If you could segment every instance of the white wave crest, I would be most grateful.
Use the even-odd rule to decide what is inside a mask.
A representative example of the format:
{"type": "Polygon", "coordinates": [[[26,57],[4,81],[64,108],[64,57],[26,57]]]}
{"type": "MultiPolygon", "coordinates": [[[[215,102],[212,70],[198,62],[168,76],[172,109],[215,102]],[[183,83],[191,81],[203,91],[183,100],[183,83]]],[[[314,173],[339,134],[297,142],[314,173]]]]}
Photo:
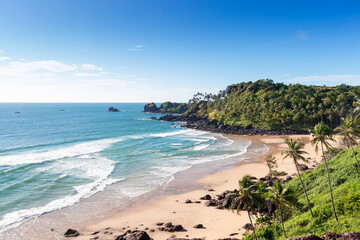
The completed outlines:
{"type": "Polygon", "coordinates": [[[150,136],[155,137],[166,137],[173,136],[181,134],[185,134],[190,132],[194,130],[181,130],[179,131],[170,132],[164,133],[154,134],[150,134],[150,136]]]}
{"type": "Polygon", "coordinates": [[[210,146],[210,144],[204,144],[202,145],[198,145],[193,148],[193,150],[198,151],[202,150],[210,146]]]}
{"type": "Polygon", "coordinates": [[[77,157],[83,155],[91,154],[99,152],[107,148],[112,144],[123,140],[121,139],[104,139],[106,140],[101,140],[82,143],[67,147],[57,148],[59,149],[52,149],[44,151],[32,152],[27,152],[19,154],[0,156],[0,166],[8,165],[9,166],[24,164],[28,164],[39,163],[47,161],[51,161],[64,158],[71,157],[77,157]]]}
{"type": "Polygon", "coordinates": [[[105,187],[111,184],[124,180],[125,179],[112,179],[108,178],[114,169],[114,162],[105,158],[98,158],[96,159],[80,160],[78,165],[74,167],[73,162],[67,164],[63,163],[58,164],[63,167],[52,168],[56,169],[60,172],[66,172],[59,178],[67,176],[70,170],[77,170],[78,176],[81,172],[80,169],[84,171],[86,176],[96,178],[93,182],[87,184],[75,186],[76,194],[70,195],[60,199],[53,200],[44,206],[27,209],[18,210],[4,215],[0,221],[0,232],[6,230],[5,228],[18,223],[28,218],[37,216],[73,205],[80,201],[81,199],[86,198],[100,191],[104,190],[105,187]]]}

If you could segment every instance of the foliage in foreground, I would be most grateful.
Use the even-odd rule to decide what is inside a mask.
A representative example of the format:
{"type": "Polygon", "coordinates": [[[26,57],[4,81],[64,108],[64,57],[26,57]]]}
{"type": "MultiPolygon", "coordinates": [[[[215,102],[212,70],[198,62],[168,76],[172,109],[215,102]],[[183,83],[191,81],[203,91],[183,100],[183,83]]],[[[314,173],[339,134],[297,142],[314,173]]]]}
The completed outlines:
{"type": "MultiPolygon", "coordinates": [[[[333,158],[329,162],[329,169],[331,176],[336,210],[338,214],[339,221],[336,221],[332,210],[332,206],[330,194],[328,186],[326,170],[323,162],[313,170],[301,173],[304,182],[307,187],[310,200],[315,218],[312,217],[302,190],[301,182],[299,178],[294,178],[284,186],[299,193],[298,199],[300,203],[293,206],[287,214],[286,218],[285,227],[288,237],[296,237],[310,234],[314,234],[320,236],[326,232],[344,233],[345,232],[360,232],[360,173],[354,160],[351,149],[347,149],[340,152],[333,158]]],[[[265,216],[257,219],[255,224],[257,237],[258,240],[267,240],[286,239],[281,228],[281,222],[279,218],[275,217],[271,219],[265,216]]],[[[255,240],[254,235],[250,232],[244,234],[242,240],[255,240]]],[[[360,147],[354,148],[356,155],[360,157],[360,147]]]]}
{"type": "MultiPolygon", "coordinates": [[[[330,194],[327,181],[326,169],[323,162],[313,170],[302,173],[303,179],[308,189],[309,197],[311,203],[313,207],[314,218],[312,218],[309,211],[302,212],[302,209],[293,209],[292,216],[289,220],[284,223],[289,236],[294,237],[309,234],[321,235],[325,232],[331,232],[342,233],[352,231],[360,231],[360,172],[354,160],[351,149],[347,149],[339,154],[329,161],[329,171],[331,176],[335,203],[335,208],[338,214],[338,223],[333,214],[330,194]]],[[[295,178],[287,184],[290,187],[301,190],[301,184],[299,178],[295,178]]],[[[354,149],[357,155],[360,156],[360,146],[354,149]]],[[[299,201],[306,205],[306,199],[300,196],[299,201]]]]}

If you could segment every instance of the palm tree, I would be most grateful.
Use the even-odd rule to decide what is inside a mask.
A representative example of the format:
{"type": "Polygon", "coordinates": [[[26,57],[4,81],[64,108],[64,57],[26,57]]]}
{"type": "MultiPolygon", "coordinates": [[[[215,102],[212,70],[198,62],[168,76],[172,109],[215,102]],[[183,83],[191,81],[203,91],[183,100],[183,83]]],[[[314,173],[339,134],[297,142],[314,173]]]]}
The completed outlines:
{"type": "Polygon", "coordinates": [[[295,205],[297,202],[297,198],[295,194],[295,192],[288,188],[284,187],[284,185],[278,180],[274,182],[273,186],[269,188],[269,193],[268,197],[271,202],[275,203],[276,207],[279,211],[281,219],[281,222],[285,238],[287,238],[287,237],[284,225],[284,218],[283,216],[284,212],[283,212],[287,207],[288,209],[291,205],[295,205]]]}
{"type": "Polygon", "coordinates": [[[227,195],[236,199],[232,205],[232,211],[236,210],[239,215],[242,209],[242,208],[247,211],[251,225],[252,225],[253,232],[256,240],[257,240],[256,231],[255,233],[255,228],[252,221],[251,215],[254,214],[256,215],[255,207],[258,206],[262,206],[263,204],[263,200],[260,195],[256,192],[257,190],[257,186],[253,179],[255,179],[249,175],[245,175],[240,181],[239,179],[239,193],[227,195]]]}
{"type": "Polygon", "coordinates": [[[315,145],[315,151],[318,152],[318,146],[320,145],[321,147],[323,159],[324,160],[327,173],[328,181],[331,197],[333,210],[336,220],[337,222],[338,220],[334,204],[334,202],[331,185],[331,181],[327,163],[326,158],[324,154],[324,147],[325,145],[326,149],[330,149],[331,147],[329,141],[335,141],[332,137],[332,131],[330,127],[322,122],[321,122],[316,125],[311,133],[311,134],[313,138],[311,141],[311,145],[315,145]]]}
{"type": "Polygon", "coordinates": [[[308,153],[304,151],[303,152],[304,143],[299,141],[298,139],[291,138],[289,139],[285,139],[285,143],[288,145],[288,149],[281,152],[282,155],[284,156],[283,159],[290,158],[292,159],[296,167],[297,172],[305,195],[308,203],[308,206],[310,210],[312,217],[314,217],[310,203],[306,190],[299,171],[299,165],[298,161],[301,160],[305,162],[307,162],[307,160],[301,155],[306,154],[308,153]]]}
{"type": "Polygon", "coordinates": [[[346,118],[342,120],[340,126],[335,129],[338,135],[342,135],[344,141],[347,145],[351,147],[353,154],[359,169],[360,169],[360,165],[357,158],[353,148],[354,147],[352,146],[357,145],[356,137],[357,139],[360,135],[360,127],[356,120],[353,116],[351,113],[350,115],[346,116],[346,118]]]}

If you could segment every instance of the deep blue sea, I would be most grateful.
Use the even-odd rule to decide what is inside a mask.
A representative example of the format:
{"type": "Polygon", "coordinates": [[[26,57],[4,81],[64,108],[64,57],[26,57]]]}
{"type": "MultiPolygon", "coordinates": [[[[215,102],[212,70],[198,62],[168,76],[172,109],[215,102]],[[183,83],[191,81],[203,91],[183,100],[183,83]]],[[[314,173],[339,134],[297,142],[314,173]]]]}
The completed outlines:
{"type": "Polygon", "coordinates": [[[229,161],[245,152],[251,141],[233,141],[218,134],[179,128],[180,123],[175,123],[148,120],[152,116],[160,116],[155,114],[142,113],[144,104],[136,103],[120,103],[114,104],[102,103],[0,103],[0,231],[26,219],[69,206],[105,189],[109,185],[116,184],[118,196],[135,197],[155,189],[172,180],[175,173],[187,169],[196,164],[214,161],[229,161]],[[109,105],[118,108],[121,112],[107,112],[109,105]]]}

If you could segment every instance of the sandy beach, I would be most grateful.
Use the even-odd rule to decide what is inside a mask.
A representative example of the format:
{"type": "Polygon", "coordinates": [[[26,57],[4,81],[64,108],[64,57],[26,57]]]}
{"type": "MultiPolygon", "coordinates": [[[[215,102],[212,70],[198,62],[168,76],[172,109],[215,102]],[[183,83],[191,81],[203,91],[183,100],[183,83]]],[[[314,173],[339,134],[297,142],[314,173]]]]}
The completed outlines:
{"type": "MultiPolygon", "coordinates": [[[[201,201],[201,203],[194,203],[194,201],[199,201],[199,198],[209,194],[214,197],[226,190],[232,190],[238,188],[237,181],[247,173],[258,178],[264,177],[269,171],[264,161],[265,155],[259,156],[258,162],[244,163],[240,163],[236,167],[211,174],[196,181],[202,187],[200,189],[175,195],[171,195],[145,204],[141,206],[132,207],[125,211],[120,212],[90,224],[83,225],[71,226],[79,230],[81,234],[77,239],[112,239],[128,230],[146,230],[150,237],[158,240],[167,239],[172,237],[183,238],[199,238],[214,239],[231,237],[234,238],[240,238],[245,231],[242,227],[250,221],[246,213],[238,215],[228,210],[220,210],[213,207],[208,207],[203,204],[207,201],[201,201]],[[165,223],[170,222],[175,225],[180,224],[184,227],[185,231],[175,232],[171,232],[159,231],[156,223],[161,222],[165,223]],[[202,224],[204,228],[197,229],[192,226],[198,224],[202,224]],[[184,202],[189,199],[193,202],[188,204],[184,202]],[[215,191],[207,191],[212,188],[215,191]],[[156,231],[150,232],[151,228],[156,231]],[[100,233],[91,234],[98,231],[100,233]]],[[[309,153],[306,157],[309,161],[308,166],[311,167],[320,162],[321,158],[314,150],[310,143],[310,135],[297,135],[295,136],[250,136],[246,137],[254,143],[258,142],[266,144],[269,148],[269,152],[275,156],[279,165],[278,170],[287,172],[291,176],[297,172],[291,160],[283,160],[281,156],[281,151],[287,148],[283,140],[287,137],[294,137],[298,138],[305,143],[305,151],[309,153]]],[[[244,136],[227,135],[230,139],[244,138],[244,136]]]]}

